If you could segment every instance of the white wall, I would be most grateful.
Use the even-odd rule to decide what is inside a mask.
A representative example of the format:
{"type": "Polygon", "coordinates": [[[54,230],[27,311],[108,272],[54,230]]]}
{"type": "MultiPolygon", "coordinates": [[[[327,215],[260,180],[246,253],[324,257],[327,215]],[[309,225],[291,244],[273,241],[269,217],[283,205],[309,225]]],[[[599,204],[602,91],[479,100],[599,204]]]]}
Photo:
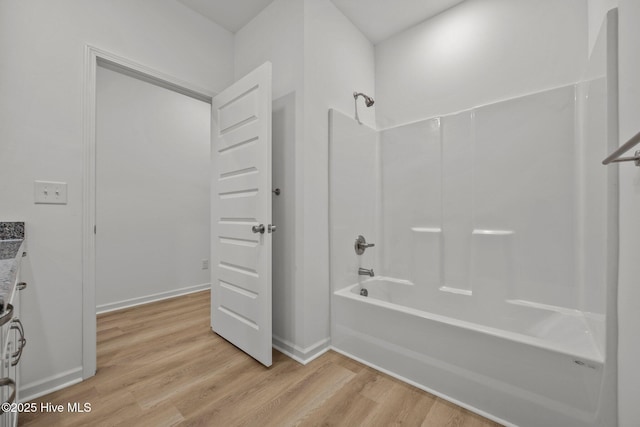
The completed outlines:
{"type": "Polygon", "coordinates": [[[378,126],[384,128],[463,110],[485,104],[576,82],[580,78],[587,56],[587,5],[585,0],[569,0],[560,2],[552,0],[533,1],[527,0],[468,0],[423,23],[376,45],[376,70],[377,120],[378,126]]]}
{"type": "MultiPolygon", "coordinates": [[[[374,71],[375,63],[373,46],[329,0],[305,0],[304,55],[304,88],[305,94],[304,115],[304,197],[302,206],[304,218],[304,267],[305,307],[307,329],[304,346],[311,346],[323,340],[328,340],[330,334],[329,315],[330,285],[329,271],[328,166],[329,140],[328,113],[330,107],[354,117],[353,91],[363,92],[375,98],[375,86],[374,71]]],[[[358,99],[360,120],[366,125],[375,126],[375,107],[366,108],[362,99],[358,99]]]]}
{"type": "Polygon", "coordinates": [[[273,222],[278,227],[274,239],[274,251],[284,250],[286,254],[274,253],[273,264],[273,332],[275,345],[292,353],[304,342],[304,318],[303,257],[300,249],[304,243],[302,232],[303,219],[301,210],[297,208],[304,191],[303,184],[304,169],[298,166],[302,159],[304,89],[303,91],[304,7],[302,0],[276,0],[235,34],[235,78],[238,79],[266,61],[270,61],[273,66],[273,97],[274,101],[273,144],[273,186],[281,188],[281,196],[273,197],[273,222]]]}
{"type": "MultiPolygon", "coordinates": [[[[374,97],[374,48],[355,27],[335,7],[329,0],[276,0],[236,34],[235,45],[235,74],[237,79],[267,60],[273,63],[274,86],[273,95],[275,100],[284,96],[293,96],[295,105],[295,142],[293,155],[283,158],[284,166],[295,173],[289,173],[281,184],[283,195],[274,199],[274,222],[280,221],[278,232],[283,231],[281,238],[293,245],[293,257],[279,259],[274,265],[274,296],[282,292],[294,307],[274,304],[274,342],[281,348],[303,360],[326,347],[329,339],[329,269],[328,236],[328,109],[334,107],[353,114],[353,90],[363,91],[374,97]],[[284,215],[283,205],[295,206],[294,215],[284,215]]],[[[374,111],[361,105],[361,117],[365,123],[374,124],[374,111]]],[[[274,133],[274,139],[288,136],[274,133]]]]}
{"type": "Polygon", "coordinates": [[[96,304],[99,312],[176,294],[209,286],[209,271],[202,269],[202,260],[209,260],[210,244],[210,104],[110,69],[97,67],[97,116],[96,223],[99,231],[96,237],[96,304]]]}
{"type": "Polygon", "coordinates": [[[235,79],[237,80],[265,62],[270,61],[273,65],[273,98],[277,99],[293,91],[302,91],[303,77],[303,54],[304,42],[303,33],[304,17],[304,6],[301,0],[276,0],[251,21],[236,33],[234,42],[235,48],[235,79]]]}
{"type": "Polygon", "coordinates": [[[296,143],[296,92],[274,99],[272,109],[272,186],[281,190],[280,196],[273,196],[272,213],[273,222],[277,227],[277,232],[273,234],[272,283],[272,331],[274,338],[274,343],[281,348],[288,346],[284,341],[292,344],[297,331],[299,327],[298,320],[303,314],[300,308],[300,304],[296,305],[296,301],[301,300],[301,295],[296,289],[296,276],[295,261],[297,257],[295,227],[296,222],[295,193],[295,177],[296,169],[295,165],[296,143]]]}
{"type": "MultiPolygon", "coordinates": [[[[637,401],[640,394],[640,370],[637,365],[640,358],[640,339],[638,339],[638,328],[640,324],[640,311],[638,307],[640,299],[640,263],[638,259],[640,252],[640,177],[640,169],[629,163],[619,166],[620,174],[620,220],[619,305],[619,351],[618,355],[619,403],[619,426],[624,427],[640,426],[640,406],[637,401]]],[[[620,77],[619,88],[620,138],[621,144],[640,131],[640,57],[638,53],[640,49],[640,3],[636,0],[619,0],[619,30],[620,44],[619,55],[620,77]]]]}
{"type": "Polygon", "coordinates": [[[82,339],[82,190],[83,178],[82,103],[84,48],[89,43],[212,91],[219,91],[233,81],[232,34],[172,0],[144,0],[133,2],[122,0],[62,0],[54,2],[43,0],[0,0],[0,138],[2,142],[0,160],[0,196],[2,200],[2,218],[25,219],[29,242],[29,259],[25,275],[30,287],[23,300],[23,321],[28,332],[29,346],[23,357],[24,397],[81,376],[82,339]],[[62,206],[33,204],[33,180],[53,180],[68,182],[68,204],[62,206]]]}

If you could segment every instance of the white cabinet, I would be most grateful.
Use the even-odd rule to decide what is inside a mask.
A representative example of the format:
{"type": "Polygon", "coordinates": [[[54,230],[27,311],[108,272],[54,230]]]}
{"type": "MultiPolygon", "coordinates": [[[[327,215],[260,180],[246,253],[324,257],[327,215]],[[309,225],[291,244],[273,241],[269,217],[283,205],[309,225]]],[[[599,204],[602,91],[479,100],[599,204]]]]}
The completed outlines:
{"type": "Polygon", "coordinates": [[[4,403],[10,403],[7,411],[3,404],[3,410],[0,416],[0,427],[13,427],[17,426],[19,410],[19,387],[20,383],[19,364],[26,341],[24,334],[24,329],[20,319],[20,295],[21,291],[26,285],[20,282],[16,286],[11,300],[5,313],[0,319],[0,347],[2,350],[2,357],[0,360],[0,400],[4,403]]]}
{"type": "Polygon", "coordinates": [[[25,222],[0,222],[0,427],[16,427],[21,407],[18,396],[20,383],[19,364],[26,342],[23,325],[20,320],[20,295],[26,284],[20,281],[20,275],[21,261],[26,254],[25,227],[25,222]]]}

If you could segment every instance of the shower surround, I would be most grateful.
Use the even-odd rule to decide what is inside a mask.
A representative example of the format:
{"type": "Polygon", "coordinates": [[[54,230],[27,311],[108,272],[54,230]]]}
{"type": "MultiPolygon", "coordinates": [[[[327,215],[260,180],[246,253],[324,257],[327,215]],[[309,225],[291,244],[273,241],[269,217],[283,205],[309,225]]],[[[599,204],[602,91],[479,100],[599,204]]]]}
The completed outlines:
{"type": "Polygon", "coordinates": [[[605,71],[594,64],[591,77],[582,82],[379,131],[370,128],[337,111],[330,110],[330,237],[332,296],[332,345],[334,349],[507,425],[595,426],[610,423],[614,399],[610,396],[612,369],[609,334],[612,328],[608,311],[616,240],[608,237],[611,223],[616,219],[615,173],[599,164],[608,152],[608,83],[605,71]],[[361,255],[354,253],[354,240],[359,234],[376,245],[361,255]],[[358,268],[375,269],[376,278],[358,276],[358,268]],[[362,288],[368,289],[368,296],[359,295],[362,288]]]}

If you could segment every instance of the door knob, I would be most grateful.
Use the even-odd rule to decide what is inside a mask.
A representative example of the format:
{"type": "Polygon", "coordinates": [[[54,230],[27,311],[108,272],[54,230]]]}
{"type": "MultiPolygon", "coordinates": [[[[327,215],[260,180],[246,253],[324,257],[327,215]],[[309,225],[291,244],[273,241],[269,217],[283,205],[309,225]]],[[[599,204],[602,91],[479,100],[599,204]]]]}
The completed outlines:
{"type": "Polygon", "coordinates": [[[265,228],[264,224],[260,224],[256,226],[253,226],[252,228],[252,232],[258,234],[256,233],[264,234],[265,230],[265,228]]]}
{"type": "Polygon", "coordinates": [[[276,225],[270,224],[268,226],[268,233],[271,233],[276,231],[276,225]]]}

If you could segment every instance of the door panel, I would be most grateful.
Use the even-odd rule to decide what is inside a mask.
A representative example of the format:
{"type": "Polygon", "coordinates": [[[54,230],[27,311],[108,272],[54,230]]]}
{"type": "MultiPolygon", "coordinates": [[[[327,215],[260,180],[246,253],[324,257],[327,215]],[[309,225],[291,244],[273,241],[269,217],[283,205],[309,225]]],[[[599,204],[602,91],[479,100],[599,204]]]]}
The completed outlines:
{"type": "Polygon", "coordinates": [[[212,162],[213,166],[212,183],[212,329],[217,333],[265,365],[270,366],[272,362],[271,264],[272,236],[267,230],[271,219],[271,63],[266,63],[232,85],[213,99],[212,118],[212,162]],[[264,233],[254,232],[252,227],[264,224],[264,233]]]}
{"type": "Polygon", "coordinates": [[[221,220],[227,221],[232,220],[245,222],[244,226],[251,230],[252,225],[257,225],[259,220],[260,215],[256,214],[256,211],[259,207],[261,201],[258,196],[257,191],[254,190],[251,196],[231,197],[218,197],[219,209],[222,213],[226,215],[221,217],[221,220]]]}
{"type": "Polygon", "coordinates": [[[229,264],[222,264],[218,272],[219,276],[218,281],[232,284],[249,292],[256,293],[260,292],[259,280],[255,273],[241,270],[229,264]]]}
{"type": "Polygon", "coordinates": [[[258,188],[259,182],[258,170],[253,167],[246,169],[250,171],[241,173],[235,173],[232,175],[225,176],[219,180],[219,188],[218,190],[220,194],[228,194],[241,191],[243,189],[249,189],[258,188]]]}

